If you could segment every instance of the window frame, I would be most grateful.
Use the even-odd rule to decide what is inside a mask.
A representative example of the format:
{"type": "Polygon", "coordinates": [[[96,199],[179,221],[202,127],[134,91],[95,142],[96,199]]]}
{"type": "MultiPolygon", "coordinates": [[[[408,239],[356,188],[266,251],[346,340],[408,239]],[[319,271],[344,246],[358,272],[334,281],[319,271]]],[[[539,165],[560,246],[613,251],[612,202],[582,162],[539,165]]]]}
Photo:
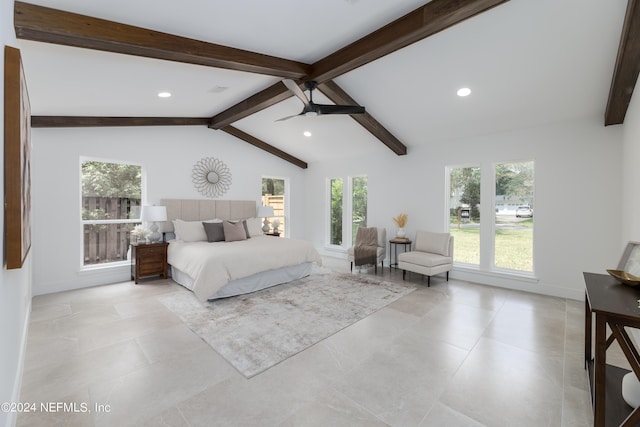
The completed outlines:
{"type": "Polygon", "coordinates": [[[367,174],[360,174],[346,177],[337,176],[327,177],[325,186],[326,190],[326,221],[325,234],[326,242],[325,246],[327,250],[342,251],[346,251],[349,247],[353,246],[352,242],[354,238],[353,233],[353,193],[354,189],[353,182],[354,178],[367,178],[367,213],[368,209],[369,194],[368,189],[369,183],[367,174]],[[332,181],[337,179],[342,180],[342,245],[331,244],[331,224],[332,194],[332,181]]]}
{"type": "Polygon", "coordinates": [[[80,156],[79,159],[78,169],[79,173],[78,177],[79,183],[77,214],[79,219],[79,269],[81,272],[107,268],[130,266],[130,259],[125,260],[85,265],[84,260],[84,254],[85,250],[84,243],[84,229],[85,225],[91,225],[130,224],[143,224],[142,218],[134,219],[86,220],[82,219],[83,199],[83,187],[82,164],[88,162],[94,162],[120,164],[136,166],[141,167],[141,207],[146,204],[146,176],[144,164],[139,162],[101,158],[88,156],[80,156]]]}
{"type": "Polygon", "coordinates": [[[532,271],[509,269],[495,266],[495,240],[496,226],[495,222],[496,190],[496,167],[500,164],[526,163],[530,161],[533,165],[533,201],[535,205],[536,195],[536,159],[532,157],[527,159],[490,161],[486,162],[445,165],[445,184],[444,223],[445,229],[449,231],[450,193],[451,189],[450,174],[452,169],[471,167],[480,167],[480,185],[481,199],[480,214],[481,218],[480,227],[480,265],[460,263],[454,263],[455,268],[462,271],[469,271],[498,276],[519,277],[525,279],[536,279],[536,259],[535,254],[536,238],[535,218],[532,234],[532,271]]]}
{"type": "Polygon", "coordinates": [[[281,237],[289,237],[291,228],[290,205],[290,178],[288,177],[267,175],[263,175],[260,182],[261,186],[261,202],[262,200],[262,185],[264,179],[280,180],[284,180],[284,215],[275,215],[271,218],[283,218],[286,225],[285,232],[280,234],[281,237]]]}

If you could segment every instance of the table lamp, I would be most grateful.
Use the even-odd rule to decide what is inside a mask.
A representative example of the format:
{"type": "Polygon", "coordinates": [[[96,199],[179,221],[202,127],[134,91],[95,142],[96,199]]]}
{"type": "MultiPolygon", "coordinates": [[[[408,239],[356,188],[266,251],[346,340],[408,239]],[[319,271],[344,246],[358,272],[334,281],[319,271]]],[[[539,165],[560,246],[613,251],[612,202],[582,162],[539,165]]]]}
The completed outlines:
{"type": "Polygon", "coordinates": [[[161,236],[158,229],[157,221],[167,221],[167,211],[165,206],[153,206],[144,206],[142,210],[141,219],[146,222],[152,222],[150,229],[151,233],[148,238],[151,243],[159,242],[161,236]]]}
{"type": "Polygon", "coordinates": [[[274,210],[272,206],[260,206],[259,208],[258,206],[258,211],[257,216],[259,217],[263,217],[264,219],[262,230],[265,234],[269,232],[269,223],[268,218],[274,216],[274,210]]]}

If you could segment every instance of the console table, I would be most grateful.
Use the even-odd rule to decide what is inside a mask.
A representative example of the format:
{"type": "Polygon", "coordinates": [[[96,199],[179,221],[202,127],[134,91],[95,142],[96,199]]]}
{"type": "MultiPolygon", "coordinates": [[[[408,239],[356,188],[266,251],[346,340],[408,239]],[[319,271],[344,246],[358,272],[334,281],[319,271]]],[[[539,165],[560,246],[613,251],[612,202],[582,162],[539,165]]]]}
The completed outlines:
{"type": "Polygon", "coordinates": [[[585,366],[588,370],[594,415],[594,426],[634,426],[640,424],[640,408],[634,410],[622,399],[621,378],[629,371],[606,364],[606,350],[616,339],[635,374],[640,378],[640,356],[624,327],[640,328],[640,310],[639,306],[640,290],[623,284],[607,274],[583,273],[586,286],[585,305],[585,366]],[[595,337],[592,336],[592,328],[593,316],[595,316],[595,337]],[[595,348],[595,353],[592,358],[592,338],[595,348]],[[612,330],[611,335],[607,337],[607,326],[612,330]]]}

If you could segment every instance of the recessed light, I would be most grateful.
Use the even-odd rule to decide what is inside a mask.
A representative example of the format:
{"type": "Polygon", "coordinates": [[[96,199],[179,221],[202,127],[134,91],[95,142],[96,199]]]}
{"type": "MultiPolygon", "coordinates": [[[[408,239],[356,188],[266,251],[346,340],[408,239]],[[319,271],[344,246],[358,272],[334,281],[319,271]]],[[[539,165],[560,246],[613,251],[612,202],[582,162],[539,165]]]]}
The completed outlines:
{"type": "Polygon", "coordinates": [[[166,98],[171,97],[171,93],[169,92],[159,92],[158,95],[158,97],[162,98],[166,98]]]}
{"type": "Polygon", "coordinates": [[[304,131],[303,134],[305,137],[311,137],[312,135],[313,134],[309,131],[304,131]]]}
{"type": "Polygon", "coordinates": [[[457,91],[457,95],[461,97],[465,97],[469,95],[471,92],[472,91],[468,88],[465,87],[461,88],[457,91]]]}

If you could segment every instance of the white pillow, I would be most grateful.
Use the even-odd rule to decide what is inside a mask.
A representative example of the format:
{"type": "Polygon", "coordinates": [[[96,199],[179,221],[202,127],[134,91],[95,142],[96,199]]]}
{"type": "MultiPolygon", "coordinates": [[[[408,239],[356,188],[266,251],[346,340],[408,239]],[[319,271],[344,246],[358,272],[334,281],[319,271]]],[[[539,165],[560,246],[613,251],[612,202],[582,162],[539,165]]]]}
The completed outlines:
{"type": "Polygon", "coordinates": [[[260,218],[249,218],[246,220],[247,228],[247,229],[249,233],[249,237],[254,237],[263,235],[261,220],[260,218]]]}
{"type": "Polygon", "coordinates": [[[207,241],[207,237],[202,221],[185,221],[178,219],[172,221],[174,226],[175,235],[177,240],[181,240],[187,242],[203,241],[207,241]]]}

